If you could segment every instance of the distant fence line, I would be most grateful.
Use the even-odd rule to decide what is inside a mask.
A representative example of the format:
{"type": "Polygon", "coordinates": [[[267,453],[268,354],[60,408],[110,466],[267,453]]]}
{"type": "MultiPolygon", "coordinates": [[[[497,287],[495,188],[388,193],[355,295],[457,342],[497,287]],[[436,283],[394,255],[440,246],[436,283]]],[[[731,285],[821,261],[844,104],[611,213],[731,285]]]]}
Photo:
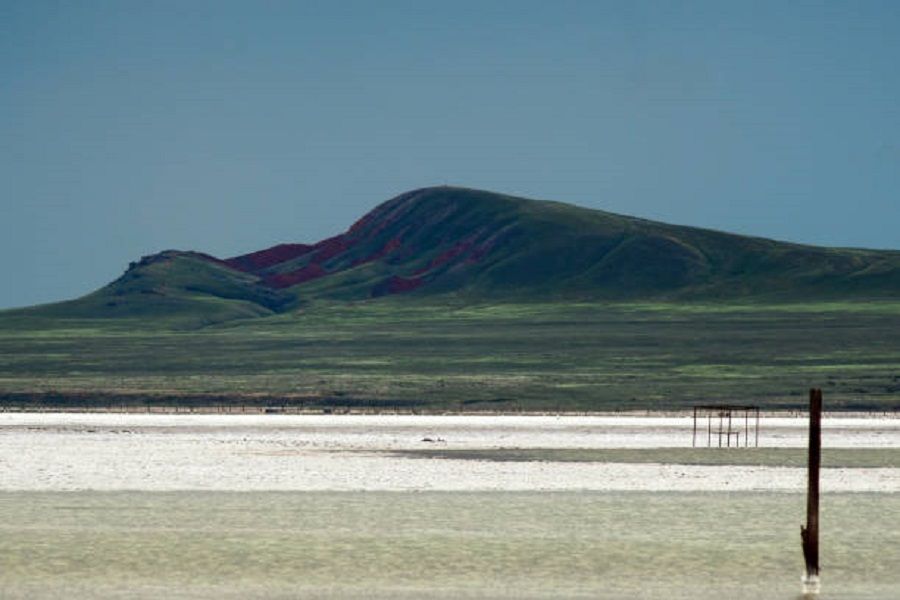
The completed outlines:
{"type": "Polygon", "coordinates": [[[358,409],[370,411],[412,410],[422,403],[410,400],[361,399],[344,397],[237,397],[221,395],[162,396],[49,393],[13,393],[0,395],[0,412],[48,412],[67,411],[193,413],[277,413],[334,412],[349,409],[358,409]]]}
{"type": "MultiPolygon", "coordinates": [[[[636,409],[632,408],[592,410],[578,409],[567,409],[563,406],[505,399],[501,402],[488,400],[440,401],[430,403],[419,400],[353,398],[346,396],[322,397],[315,396],[289,397],[260,396],[250,397],[204,394],[179,396],[165,395],[155,396],[136,394],[91,394],[79,392],[49,392],[27,393],[0,393],[0,412],[100,412],[123,413],[194,414],[394,414],[417,415],[462,414],[505,415],[627,416],[691,417],[691,406],[636,409]]],[[[900,407],[891,411],[854,406],[850,408],[830,411],[826,415],[900,418],[900,407]]],[[[760,417],[801,417],[809,414],[806,409],[785,407],[761,410],[760,417]]]]}

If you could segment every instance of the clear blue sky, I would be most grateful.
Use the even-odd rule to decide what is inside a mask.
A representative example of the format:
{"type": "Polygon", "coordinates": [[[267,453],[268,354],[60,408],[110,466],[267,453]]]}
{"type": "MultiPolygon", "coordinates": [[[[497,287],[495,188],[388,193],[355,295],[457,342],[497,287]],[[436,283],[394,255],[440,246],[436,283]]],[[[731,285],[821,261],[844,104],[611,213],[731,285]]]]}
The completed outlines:
{"type": "Polygon", "coordinates": [[[379,202],[411,188],[447,183],[562,201],[660,220],[825,245],[899,248],[900,240],[900,2],[707,2],[419,1],[397,2],[156,1],[64,2],[0,0],[0,308],[64,299],[91,291],[118,276],[132,259],[167,248],[196,249],[226,257],[285,241],[313,241],[337,233],[379,202]]]}

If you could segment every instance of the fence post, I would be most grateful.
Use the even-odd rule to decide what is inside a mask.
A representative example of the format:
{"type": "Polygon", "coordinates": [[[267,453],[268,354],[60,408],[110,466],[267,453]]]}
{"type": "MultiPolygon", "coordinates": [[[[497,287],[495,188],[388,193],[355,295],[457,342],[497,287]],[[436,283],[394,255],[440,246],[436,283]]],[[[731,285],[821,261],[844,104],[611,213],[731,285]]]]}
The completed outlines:
{"type": "Polygon", "coordinates": [[[821,451],[821,428],[822,394],[821,389],[810,389],[810,398],[809,445],[808,470],[807,519],[805,527],[801,526],[802,547],[806,566],[806,573],[803,579],[803,591],[807,594],[817,594],[820,588],[819,567],[819,478],[821,451]]]}

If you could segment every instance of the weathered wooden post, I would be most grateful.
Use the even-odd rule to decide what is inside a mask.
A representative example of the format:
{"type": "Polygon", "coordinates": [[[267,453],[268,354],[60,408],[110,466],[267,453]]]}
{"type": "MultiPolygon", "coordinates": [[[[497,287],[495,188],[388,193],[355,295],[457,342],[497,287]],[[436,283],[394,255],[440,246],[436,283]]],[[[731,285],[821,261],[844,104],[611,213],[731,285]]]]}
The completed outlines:
{"type": "Polygon", "coordinates": [[[803,593],[808,594],[817,594],[820,588],[819,571],[819,481],[821,446],[821,428],[822,394],[821,389],[810,389],[810,398],[809,444],[808,467],[807,520],[805,527],[801,526],[802,547],[806,566],[806,572],[803,578],[803,593]]]}
{"type": "Polygon", "coordinates": [[[732,435],[732,413],[729,409],[727,414],[728,418],[728,425],[726,445],[730,448],[730,442],[732,435]]]}
{"type": "Polygon", "coordinates": [[[696,447],[697,427],[697,408],[695,405],[693,408],[693,428],[692,447],[696,447]]]}
{"type": "Polygon", "coordinates": [[[759,407],[756,407],[755,412],[756,421],[755,424],[755,447],[758,447],[759,435],[759,427],[760,411],[759,407]]]}

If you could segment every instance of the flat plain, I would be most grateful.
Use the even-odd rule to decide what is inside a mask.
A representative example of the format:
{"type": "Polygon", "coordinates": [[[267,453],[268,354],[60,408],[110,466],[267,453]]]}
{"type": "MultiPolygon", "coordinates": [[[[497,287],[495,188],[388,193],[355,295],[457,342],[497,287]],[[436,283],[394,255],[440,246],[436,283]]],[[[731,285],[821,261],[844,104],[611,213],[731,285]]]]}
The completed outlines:
{"type": "MultiPolygon", "coordinates": [[[[612,492],[186,492],[0,492],[0,589],[4,598],[90,597],[95,598],[495,598],[798,599],[802,567],[798,530],[803,518],[804,497],[796,493],[612,492]]],[[[823,498],[822,542],[823,600],[893,600],[899,585],[900,538],[895,524],[900,517],[900,498],[897,494],[831,493],[823,498]]]]}
{"type": "Polygon", "coordinates": [[[900,420],[895,418],[900,380],[900,305],[895,302],[785,304],[431,303],[384,299],[377,302],[312,304],[290,314],[225,323],[55,319],[0,315],[0,394],[4,411],[0,416],[0,594],[10,598],[98,597],[523,598],[798,598],[802,565],[798,532],[804,517],[804,419],[772,418],[773,410],[802,411],[808,387],[823,387],[828,414],[824,426],[822,536],[823,598],[893,600],[899,587],[897,521],[900,516],[900,420]],[[764,408],[759,449],[693,449],[689,407],[708,402],[747,402],[764,408]],[[565,415],[578,412],[647,412],[671,411],[667,418],[565,415]],[[885,418],[836,418],[836,412],[875,411],[885,418]],[[317,413],[267,415],[264,411],[317,413]],[[223,410],[257,414],[207,414],[223,410]],[[105,412],[77,413],[78,406],[105,412]]]}
{"type": "Polygon", "coordinates": [[[399,298],[357,303],[314,303],[290,314],[221,323],[128,319],[41,319],[22,313],[0,314],[0,397],[6,405],[59,408],[71,405],[117,408],[247,406],[313,410],[465,412],[678,410],[703,402],[750,402],[768,409],[804,409],[808,387],[822,387],[828,410],[896,411],[900,380],[900,302],[819,302],[807,304],[573,303],[468,304],[462,301],[426,302],[399,298]]]}

